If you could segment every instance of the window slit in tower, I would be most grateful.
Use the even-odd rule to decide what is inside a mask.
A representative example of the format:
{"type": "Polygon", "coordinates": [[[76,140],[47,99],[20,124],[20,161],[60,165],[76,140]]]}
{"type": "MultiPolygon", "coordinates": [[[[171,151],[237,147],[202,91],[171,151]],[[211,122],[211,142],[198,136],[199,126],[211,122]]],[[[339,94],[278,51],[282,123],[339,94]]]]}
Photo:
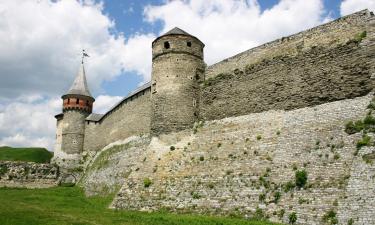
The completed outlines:
{"type": "Polygon", "coordinates": [[[191,42],[189,40],[187,43],[188,48],[189,47],[191,47],[191,42]]]}
{"type": "Polygon", "coordinates": [[[170,45],[168,41],[164,42],[164,47],[165,49],[169,49],[170,47],[170,45]]]}
{"type": "Polygon", "coordinates": [[[70,99],[68,98],[67,104],[70,104],[70,99]]]}
{"type": "Polygon", "coordinates": [[[79,104],[79,99],[76,99],[76,104],[79,104]]]}

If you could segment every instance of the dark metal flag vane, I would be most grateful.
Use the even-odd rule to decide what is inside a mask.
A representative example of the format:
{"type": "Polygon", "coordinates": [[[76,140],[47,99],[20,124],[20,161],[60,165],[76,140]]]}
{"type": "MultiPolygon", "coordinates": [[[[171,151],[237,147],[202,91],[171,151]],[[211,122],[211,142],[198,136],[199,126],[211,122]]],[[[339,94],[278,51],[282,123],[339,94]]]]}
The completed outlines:
{"type": "Polygon", "coordinates": [[[83,62],[84,58],[85,57],[89,57],[89,56],[85,51],[83,48],[82,53],[82,59],[81,63],[83,64],[84,60],[83,62]]]}

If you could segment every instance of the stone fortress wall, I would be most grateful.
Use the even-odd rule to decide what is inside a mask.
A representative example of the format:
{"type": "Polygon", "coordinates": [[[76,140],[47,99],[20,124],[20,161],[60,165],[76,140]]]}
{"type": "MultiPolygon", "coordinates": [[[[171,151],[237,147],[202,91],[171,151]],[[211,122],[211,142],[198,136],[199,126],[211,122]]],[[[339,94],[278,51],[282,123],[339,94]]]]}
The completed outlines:
{"type": "Polygon", "coordinates": [[[275,109],[288,110],[366,95],[375,87],[370,77],[374,71],[374,21],[374,16],[367,11],[362,11],[357,13],[294,35],[277,40],[249,50],[210,66],[206,70],[206,81],[202,85],[202,94],[200,116],[202,120],[211,120],[260,112],[275,109]],[[361,34],[367,37],[360,41],[361,34]]]}
{"type": "Polygon", "coordinates": [[[88,151],[95,152],[101,149],[107,145],[118,140],[124,139],[133,135],[137,135],[148,134],[150,131],[150,116],[151,112],[150,93],[150,87],[146,84],[133,94],[126,97],[118,104],[105,114],[98,119],[93,121],[87,120],[86,121],[84,144],[83,151],[88,151]]]}
{"type": "MultiPolygon", "coordinates": [[[[207,122],[195,132],[188,130],[161,136],[145,144],[146,150],[139,148],[140,157],[136,164],[127,165],[119,170],[132,172],[120,180],[123,185],[112,203],[112,207],[133,210],[155,210],[164,209],[179,212],[207,213],[251,217],[255,215],[267,217],[273,221],[288,223],[288,216],[294,212],[297,214],[297,224],[326,224],[322,218],[330,211],[334,212],[340,224],[347,224],[352,219],[355,224],[375,224],[374,192],[375,160],[371,163],[365,161],[362,156],[375,153],[375,147],[363,147],[356,153],[356,143],[362,138],[360,133],[349,135],[344,132],[347,121],[356,121],[365,117],[368,112],[367,108],[373,97],[373,92],[365,96],[318,105],[289,111],[275,110],[207,122]],[[288,183],[294,184],[296,170],[305,170],[308,175],[308,180],[305,188],[299,189],[293,186],[288,189],[288,183]],[[151,185],[145,188],[145,180],[151,180],[151,185]],[[275,201],[277,192],[279,196],[275,201]]],[[[89,174],[101,174],[119,167],[110,163],[95,171],[89,174]]],[[[128,146],[122,151],[125,156],[134,154],[128,146]]],[[[97,182],[92,181],[95,176],[91,175],[91,183],[105,183],[105,178],[97,182]]],[[[93,185],[86,185],[89,192],[93,185]]]]}

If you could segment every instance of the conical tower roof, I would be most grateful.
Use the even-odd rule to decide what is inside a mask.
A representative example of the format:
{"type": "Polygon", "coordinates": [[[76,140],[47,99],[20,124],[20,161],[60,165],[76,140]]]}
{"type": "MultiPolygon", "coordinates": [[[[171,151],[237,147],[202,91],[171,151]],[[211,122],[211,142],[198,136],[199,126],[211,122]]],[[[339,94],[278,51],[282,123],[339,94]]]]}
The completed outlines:
{"type": "Polygon", "coordinates": [[[172,35],[183,35],[192,37],[196,39],[202,43],[203,45],[203,42],[201,41],[196,37],[177,27],[174,27],[174,28],[158,37],[153,41],[153,43],[155,42],[162,37],[172,35]]]}
{"type": "Polygon", "coordinates": [[[177,34],[182,35],[193,36],[183,30],[177,27],[174,27],[174,28],[162,35],[163,36],[177,34]]]}
{"type": "Polygon", "coordinates": [[[68,95],[78,95],[85,96],[93,98],[88,88],[85,72],[85,70],[83,62],[82,62],[76,77],[71,87],[67,93],[63,96],[68,95]]]}

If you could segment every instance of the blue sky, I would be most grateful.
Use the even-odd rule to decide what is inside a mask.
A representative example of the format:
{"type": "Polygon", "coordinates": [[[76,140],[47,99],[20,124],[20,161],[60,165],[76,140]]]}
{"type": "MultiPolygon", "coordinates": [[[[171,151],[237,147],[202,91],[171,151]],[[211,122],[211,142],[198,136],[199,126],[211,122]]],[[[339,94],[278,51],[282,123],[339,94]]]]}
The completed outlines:
{"type": "Polygon", "coordinates": [[[134,1],[116,0],[13,0],[0,2],[0,145],[17,146],[41,146],[53,150],[56,122],[54,116],[62,111],[62,103],[61,96],[69,89],[79,68],[81,51],[85,49],[90,56],[85,63],[86,73],[90,89],[96,99],[93,112],[104,113],[124,96],[141,84],[151,79],[151,43],[159,35],[177,26],[200,39],[206,45],[204,50],[205,62],[209,65],[261,44],[305,30],[366,8],[375,11],[375,0],[173,0],[134,1]]]}

